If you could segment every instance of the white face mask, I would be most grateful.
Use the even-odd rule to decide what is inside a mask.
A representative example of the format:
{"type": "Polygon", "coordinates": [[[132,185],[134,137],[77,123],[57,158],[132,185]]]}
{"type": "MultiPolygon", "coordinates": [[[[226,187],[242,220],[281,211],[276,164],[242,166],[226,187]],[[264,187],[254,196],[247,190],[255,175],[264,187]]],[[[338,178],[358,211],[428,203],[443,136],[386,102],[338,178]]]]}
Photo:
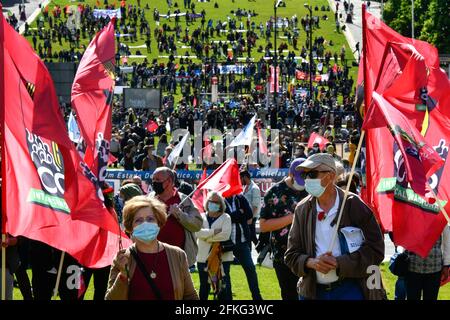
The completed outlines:
{"type": "Polygon", "coordinates": [[[317,198],[318,198],[324,193],[325,189],[321,184],[321,179],[306,179],[305,182],[305,188],[308,193],[313,196],[317,198]]]}
{"type": "Polygon", "coordinates": [[[210,202],[208,204],[208,212],[219,212],[220,210],[220,205],[216,203],[210,202]]]}

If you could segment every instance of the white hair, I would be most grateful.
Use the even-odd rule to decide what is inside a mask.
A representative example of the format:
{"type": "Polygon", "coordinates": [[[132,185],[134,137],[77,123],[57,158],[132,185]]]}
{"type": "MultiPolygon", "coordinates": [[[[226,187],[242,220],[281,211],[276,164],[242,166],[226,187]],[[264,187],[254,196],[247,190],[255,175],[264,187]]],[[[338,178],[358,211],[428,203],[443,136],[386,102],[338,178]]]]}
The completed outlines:
{"type": "Polygon", "coordinates": [[[207,196],[205,200],[203,205],[206,212],[208,211],[207,205],[209,201],[210,201],[212,197],[216,196],[219,198],[220,206],[220,212],[223,213],[225,212],[226,207],[224,198],[218,192],[214,191],[210,191],[207,196]]]}

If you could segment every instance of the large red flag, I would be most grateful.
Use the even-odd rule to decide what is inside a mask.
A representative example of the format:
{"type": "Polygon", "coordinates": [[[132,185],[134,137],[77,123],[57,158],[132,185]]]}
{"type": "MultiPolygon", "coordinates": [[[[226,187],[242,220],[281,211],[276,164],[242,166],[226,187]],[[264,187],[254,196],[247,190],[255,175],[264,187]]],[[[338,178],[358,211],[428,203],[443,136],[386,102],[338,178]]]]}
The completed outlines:
{"type": "Polygon", "coordinates": [[[115,217],[110,214],[96,194],[96,189],[85,174],[89,174],[68,136],[67,130],[57,100],[52,80],[44,64],[32,50],[27,41],[16,33],[6,22],[2,15],[0,26],[4,33],[2,71],[9,78],[4,84],[5,105],[3,109],[5,116],[4,129],[6,174],[3,178],[6,182],[6,192],[8,196],[6,207],[6,231],[14,236],[21,235],[44,242],[68,253],[86,266],[99,267],[109,265],[117,249],[120,230],[115,217]],[[114,233],[106,232],[99,227],[114,233]]]}
{"type": "Polygon", "coordinates": [[[77,112],[78,122],[82,136],[86,144],[86,149],[84,161],[97,178],[96,185],[100,186],[104,183],[106,176],[106,170],[109,158],[109,147],[111,139],[112,115],[112,100],[114,91],[115,79],[114,73],[115,65],[115,50],[114,19],[112,19],[106,27],[95,36],[84,53],[77,71],[72,88],[71,100],[73,106],[77,112]]]}
{"type": "Polygon", "coordinates": [[[371,128],[388,127],[392,134],[402,154],[405,167],[405,178],[403,182],[405,188],[410,183],[412,189],[418,194],[424,197],[426,196],[430,198],[435,196],[430,195],[430,190],[427,184],[427,180],[443,165],[444,160],[440,158],[438,153],[430,146],[426,142],[419,132],[404,115],[376,92],[372,92],[375,103],[369,110],[365,117],[363,127],[364,131],[371,128]]]}
{"type": "Polygon", "coordinates": [[[309,149],[312,148],[315,143],[318,143],[319,145],[320,150],[322,150],[324,149],[326,144],[329,143],[329,140],[315,132],[312,132],[308,141],[308,145],[307,146],[309,149]]]}
{"type": "MultiPolygon", "coordinates": [[[[197,208],[200,212],[205,212],[205,210],[203,206],[204,201],[206,198],[207,194],[207,190],[205,189],[197,189],[194,193],[192,197],[192,201],[197,208]]],[[[199,181],[199,185],[207,178],[206,167],[203,171],[201,178],[199,181]]]]}
{"type": "Polygon", "coordinates": [[[218,168],[207,178],[197,186],[197,189],[200,190],[204,189],[219,192],[224,198],[239,194],[243,191],[242,186],[240,178],[239,169],[236,159],[231,158],[226,161],[218,168]]]}
{"type": "MultiPolygon", "coordinates": [[[[358,85],[364,85],[366,110],[371,104],[372,91],[376,90],[408,119],[422,134],[426,143],[434,148],[442,159],[446,161],[450,141],[449,132],[448,100],[449,84],[444,72],[440,69],[437,49],[424,42],[403,37],[367,12],[363,12],[364,58],[358,81],[358,85]]],[[[398,145],[387,128],[368,129],[366,136],[366,169],[367,184],[366,201],[373,207],[384,230],[394,232],[395,243],[425,257],[441,233],[446,222],[437,203],[433,204],[427,203],[411,189],[401,184],[406,175],[405,162],[398,145]]],[[[444,205],[450,194],[450,174],[445,163],[438,171],[429,178],[428,182],[444,205]]]]}

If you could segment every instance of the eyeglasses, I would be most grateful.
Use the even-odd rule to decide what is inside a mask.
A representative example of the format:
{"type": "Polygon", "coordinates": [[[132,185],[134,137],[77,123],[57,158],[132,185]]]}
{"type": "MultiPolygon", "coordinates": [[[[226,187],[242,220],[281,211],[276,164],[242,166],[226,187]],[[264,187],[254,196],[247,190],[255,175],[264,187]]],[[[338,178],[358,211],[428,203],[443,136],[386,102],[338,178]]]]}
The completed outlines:
{"type": "Polygon", "coordinates": [[[147,218],[140,217],[134,220],[133,223],[134,224],[139,225],[145,222],[147,222],[152,223],[156,221],[154,217],[150,216],[145,217],[147,218]]]}
{"type": "Polygon", "coordinates": [[[301,177],[304,179],[316,179],[318,177],[319,173],[324,172],[330,172],[328,171],[309,171],[307,172],[303,172],[301,173],[301,177]]]}

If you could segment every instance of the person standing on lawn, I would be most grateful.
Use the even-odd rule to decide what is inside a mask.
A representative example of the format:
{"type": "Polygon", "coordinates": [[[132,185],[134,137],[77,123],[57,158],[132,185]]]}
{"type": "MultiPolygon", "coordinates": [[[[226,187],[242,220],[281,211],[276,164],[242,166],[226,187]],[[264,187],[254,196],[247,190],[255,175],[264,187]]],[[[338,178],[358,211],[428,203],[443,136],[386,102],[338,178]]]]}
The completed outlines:
{"type": "Polygon", "coordinates": [[[270,243],[271,249],[274,259],[273,264],[277,277],[281,291],[282,300],[298,300],[298,295],[296,285],[299,279],[286,265],[284,261],[284,255],[287,249],[288,235],[294,215],[295,208],[298,202],[308,195],[304,188],[304,181],[299,174],[302,172],[294,170],[306,159],[302,158],[297,158],[292,161],[290,167],[288,176],[280,182],[272,186],[268,191],[264,198],[264,207],[261,214],[260,225],[261,232],[270,232],[270,243]]]}
{"type": "Polygon", "coordinates": [[[344,208],[338,230],[338,236],[331,250],[329,249],[344,196],[344,191],[335,185],[336,177],[336,167],[334,158],[330,155],[325,153],[319,153],[311,156],[295,169],[303,171],[302,176],[305,180],[305,189],[310,195],[301,201],[295,209],[293,224],[289,233],[287,250],[285,256],[285,261],[288,267],[298,276],[303,278],[298,284],[300,300],[362,300],[366,299],[373,300],[386,299],[386,294],[380,278],[378,282],[379,287],[369,288],[367,280],[372,273],[367,269],[372,266],[379,266],[384,259],[384,240],[379,226],[370,208],[355,194],[349,192],[344,208]],[[348,236],[351,229],[352,237],[348,236]]]}

